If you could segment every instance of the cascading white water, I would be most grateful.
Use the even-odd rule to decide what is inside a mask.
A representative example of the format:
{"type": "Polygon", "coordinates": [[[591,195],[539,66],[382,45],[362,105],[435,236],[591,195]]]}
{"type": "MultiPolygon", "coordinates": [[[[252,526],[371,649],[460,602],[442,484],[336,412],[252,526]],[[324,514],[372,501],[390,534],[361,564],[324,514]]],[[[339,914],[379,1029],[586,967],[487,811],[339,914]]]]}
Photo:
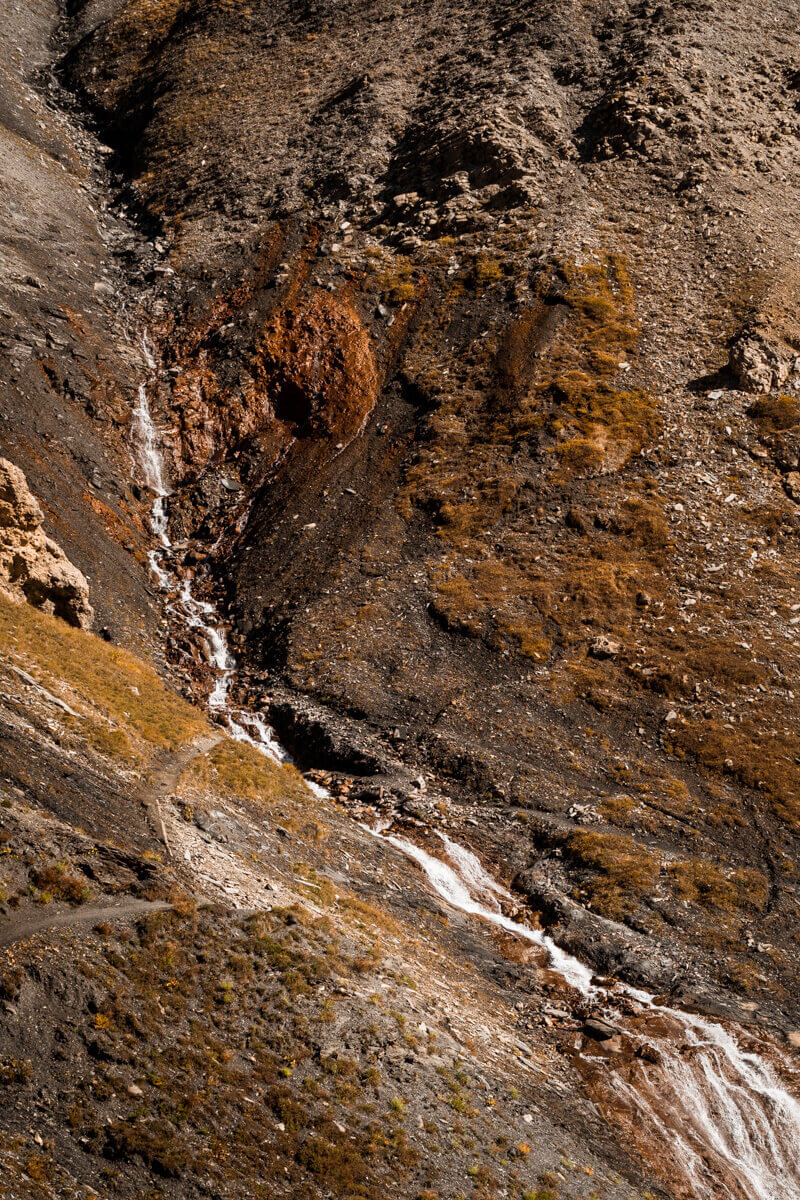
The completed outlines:
{"type": "Polygon", "coordinates": [[[682,1147],[681,1158],[698,1195],[704,1195],[714,1172],[709,1167],[724,1171],[748,1200],[798,1200],[800,1196],[800,1102],[788,1092],[769,1063],[756,1053],[745,1051],[725,1027],[708,1019],[655,1005],[648,996],[649,1008],[679,1024],[684,1044],[677,1050],[674,1039],[662,1037],[656,1041],[662,1060],[657,1066],[642,1064],[635,1088],[635,1102],[640,1109],[643,1101],[650,1106],[656,1096],[669,1137],[682,1147]]]}
{"type": "MultiPolygon", "coordinates": [[[[146,486],[155,494],[151,513],[151,526],[163,549],[170,549],[167,533],[167,511],[166,504],[168,493],[164,477],[163,463],[160,451],[158,434],[152,419],[147,394],[146,386],[143,382],[139,387],[137,403],[132,414],[131,433],[136,452],[136,458],[141,469],[146,486]]],[[[151,550],[148,554],[148,562],[161,590],[168,590],[171,580],[161,563],[161,556],[157,550],[151,550]]]]}
{"type": "Polygon", "coordinates": [[[158,435],[151,417],[146,387],[143,382],[139,387],[137,405],[133,408],[131,431],[137,452],[137,459],[142,470],[145,484],[154,492],[158,501],[163,500],[168,494],[164,479],[163,466],[160,452],[158,435]]]}
{"type": "Polygon", "coordinates": [[[439,836],[457,870],[409,841],[389,834],[383,836],[386,840],[421,865],[435,890],[454,907],[488,921],[509,932],[538,945],[547,951],[553,968],[572,986],[588,996],[592,991],[592,972],[576,959],[568,955],[541,931],[529,928],[505,916],[499,901],[511,899],[510,895],[486,873],[476,856],[466,849],[456,844],[440,832],[439,836]]]}
{"type": "MultiPolygon", "coordinates": [[[[648,993],[627,987],[623,994],[639,1002],[644,1025],[653,1017],[676,1028],[673,1036],[654,1036],[648,1027],[648,1041],[655,1043],[660,1061],[654,1065],[637,1059],[633,1079],[615,1071],[612,1085],[618,1098],[629,1106],[637,1120],[663,1145],[680,1168],[696,1200],[716,1195],[738,1200],[800,1200],[800,1103],[791,1095],[767,1061],[757,1054],[744,1051],[724,1026],[701,1017],[657,1005],[648,993]]],[[[449,863],[405,839],[388,833],[385,825],[370,831],[420,865],[434,890],[453,907],[543,947],[549,955],[549,967],[583,995],[611,1010],[618,1025],[625,1026],[626,1018],[613,1012],[613,995],[593,983],[591,970],[558,947],[545,934],[504,916],[501,905],[513,900],[507,890],[490,877],[474,854],[439,832],[449,863]]]]}
{"type": "MultiPolygon", "coordinates": [[[[288,757],[261,714],[230,708],[229,693],[236,666],[213,604],[194,597],[189,577],[180,581],[167,565],[173,547],[170,541],[167,504],[170,492],[167,485],[160,436],[152,418],[147,387],[143,382],[139,388],[137,402],[132,414],[131,433],[135,457],[145,483],[154,494],[151,516],[151,527],[160,544],[160,550],[150,550],[148,560],[153,574],[160,588],[174,597],[167,608],[178,613],[187,627],[196,630],[203,642],[207,659],[215,674],[215,682],[208,701],[210,713],[224,724],[234,739],[248,744],[275,761],[284,762],[288,757]]],[[[147,365],[153,373],[157,365],[150,343],[144,337],[142,347],[147,365]]]]}

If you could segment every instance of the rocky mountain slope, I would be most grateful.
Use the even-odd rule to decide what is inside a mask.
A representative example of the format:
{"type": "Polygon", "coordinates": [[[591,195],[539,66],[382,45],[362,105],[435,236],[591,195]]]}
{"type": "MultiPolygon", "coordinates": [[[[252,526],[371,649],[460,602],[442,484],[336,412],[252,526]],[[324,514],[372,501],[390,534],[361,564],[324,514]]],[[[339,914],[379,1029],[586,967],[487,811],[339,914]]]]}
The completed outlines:
{"type": "MultiPolygon", "coordinates": [[[[647,1061],[650,1028],[592,1028],[591,1004],[552,973],[542,952],[445,905],[395,848],[364,831],[380,817],[430,851],[440,831],[472,850],[514,897],[518,912],[603,976],[656,993],[674,1007],[729,1022],[797,1088],[800,728],[795,697],[800,656],[800,331],[796,226],[800,109],[795,10],[789,3],[519,3],[209,0],[0,0],[0,357],[0,450],[15,497],[26,488],[38,540],[60,548],[95,634],[69,629],[50,593],[15,582],[30,604],[0,602],[4,779],[0,1084],[14,1099],[3,1115],[0,1156],[14,1196],[373,1196],[390,1183],[405,1197],[767,1196],[708,1157],[692,1176],[623,1097],[647,1061]],[[199,613],[219,612],[237,665],[228,682],[234,704],[266,718],[298,767],[332,794],[324,799],[203,715],[221,677],[199,613]],[[150,520],[155,498],[134,446],[144,396],[166,467],[162,547],[150,520]]],[[[0,571],[10,536],[0,497],[0,571]]]]}

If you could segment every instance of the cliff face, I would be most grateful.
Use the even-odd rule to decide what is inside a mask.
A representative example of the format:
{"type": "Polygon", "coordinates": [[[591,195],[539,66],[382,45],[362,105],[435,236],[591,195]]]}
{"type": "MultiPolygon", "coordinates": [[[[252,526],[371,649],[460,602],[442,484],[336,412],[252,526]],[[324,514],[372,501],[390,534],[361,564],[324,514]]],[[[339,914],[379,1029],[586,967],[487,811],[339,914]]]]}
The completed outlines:
{"type": "MultiPolygon", "coordinates": [[[[796,992],[800,733],[796,712],[800,594],[800,332],[795,238],[800,121],[794,6],[690,3],[433,3],[89,0],[58,14],[44,0],[4,23],[15,34],[2,78],[6,271],[0,351],[8,362],[2,448],[44,503],[46,525],[89,581],[99,626],[157,661],[196,699],[209,691],[209,672],[174,606],[163,613],[147,571],[149,492],[130,472],[130,415],[143,380],[168,460],[170,533],[181,573],[224,612],[238,664],[234,696],[265,712],[302,769],[319,769],[342,806],[360,816],[379,806],[468,842],[558,940],[597,969],[707,1011],[725,1011],[780,1040],[800,1019],[796,992]],[[42,83],[35,70],[53,62],[59,82],[42,83]]],[[[632,1181],[643,1155],[660,1187],[657,1152],[617,1150],[632,1181]]],[[[600,1147],[585,1111],[575,1136],[600,1147]]]]}
{"type": "Polygon", "coordinates": [[[46,531],[98,586],[98,623],[142,644],[152,635],[158,617],[148,602],[137,558],[143,562],[148,538],[130,482],[130,456],[125,441],[130,396],[144,365],[122,306],[137,303],[122,281],[134,237],[120,213],[111,211],[102,156],[88,134],[64,112],[67,99],[52,77],[52,40],[61,15],[56,4],[37,0],[23,8],[5,4],[0,39],[0,125],[3,201],[0,217],[0,352],[3,364],[0,380],[3,454],[22,471],[44,510],[46,531]]]}

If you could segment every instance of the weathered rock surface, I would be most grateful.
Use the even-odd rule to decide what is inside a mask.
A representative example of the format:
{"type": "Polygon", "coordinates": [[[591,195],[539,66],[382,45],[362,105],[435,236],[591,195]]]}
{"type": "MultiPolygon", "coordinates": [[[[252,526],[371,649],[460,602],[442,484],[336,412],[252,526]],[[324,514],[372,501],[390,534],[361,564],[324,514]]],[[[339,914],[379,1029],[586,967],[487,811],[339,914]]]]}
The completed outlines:
{"type": "Polygon", "coordinates": [[[73,625],[86,629],[92,625],[94,613],[89,601],[89,585],[82,573],[71,563],[56,542],[47,536],[43,527],[44,515],[38,502],[28,488],[23,472],[8,460],[0,458],[0,587],[5,593],[61,618],[73,625]]]}
{"type": "Polygon", "coordinates": [[[104,193],[107,157],[81,121],[65,111],[65,97],[52,72],[54,47],[63,14],[57,0],[34,0],[29,5],[0,0],[0,152],[2,197],[0,221],[0,454],[19,467],[48,515],[49,531],[71,561],[92,581],[92,602],[100,621],[119,639],[146,646],[158,619],[147,590],[146,535],[135,493],[126,434],[136,391],[146,365],[124,305],[131,265],[147,266],[157,256],[121,211],[112,212],[104,193]]]}
{"type": "Polygon", "coordinates": [[[732,350],[730,362],[732,371],[743,390],[753,393],[766,393],[779,389],[787,382],[794,364],[795,354],[782,353],[763,337],[756,334],[738,339],[732,350]]]}
{"type": "Polygon", "coordinates": [[[787,263],[781,272],[760,289],[761,294],[752,298],[753,310],[741,333],[734,339],[730,357],[730,367],[741,389],[753,393],[767,393],[787,387],[795,391],[800,384],[800,316],[797,305],[797,297],[800,286],[800,272],[794,263],[787,263]]]}

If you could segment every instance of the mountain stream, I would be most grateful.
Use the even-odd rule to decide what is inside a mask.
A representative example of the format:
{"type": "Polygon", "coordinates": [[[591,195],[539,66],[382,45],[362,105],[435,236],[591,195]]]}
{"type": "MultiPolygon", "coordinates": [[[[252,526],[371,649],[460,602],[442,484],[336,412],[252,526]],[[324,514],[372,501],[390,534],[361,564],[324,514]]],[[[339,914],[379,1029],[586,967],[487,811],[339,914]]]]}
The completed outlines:
{"type": "MultiPolygon", "coordinates": [[[[622,985],[611,988],[594,983],[591,969],[559,948],[545,933],[505,916],[513,896],[487,874],[476,855],[439,832],[441,855],[435,855],[393,832],[383,824],[368,831],[420,866],[433,890],[451,907],[537,946],[547,958],[547,968],[641,1045],[645,1033],[648,1056],[612,1063],[611,1057],[597,1058],[603,1082],[599,1089],[601,1106],[613,1108],[617,1126],[657,1148],[678,1196],[706,1200],[711,1196],[734,1200],[800,1200],[800,1103],[788,1090],[767,1057],[741,1045],[752,1041],[742,1033],[736,1036],[720,1023],[660,1005],[647,993],[622,985]]],[[[143,480],[154,496],[150,522],[158,545],[148,556],[153,577],[166,595],[166,609],[201,640],[215,681],[208,703],[211,717],[227,728],[232,737],[281,763],[288,758],[262,715],[234,707],[229,698],[237,667],[213,604],[194,597],[191,579],[178,577],[169,535],[168,506],[170,494],[159,433],[152,419],[146,383],[141,385],[132,417],[131,432],[134,457],[143,480]]],[[[584,1078],[592,1079],[592,1053],[583,1048],[584,1078]]],[[[145,342],[146,361],[154,378],[157,365],[151,349],[145,342]]]]}

